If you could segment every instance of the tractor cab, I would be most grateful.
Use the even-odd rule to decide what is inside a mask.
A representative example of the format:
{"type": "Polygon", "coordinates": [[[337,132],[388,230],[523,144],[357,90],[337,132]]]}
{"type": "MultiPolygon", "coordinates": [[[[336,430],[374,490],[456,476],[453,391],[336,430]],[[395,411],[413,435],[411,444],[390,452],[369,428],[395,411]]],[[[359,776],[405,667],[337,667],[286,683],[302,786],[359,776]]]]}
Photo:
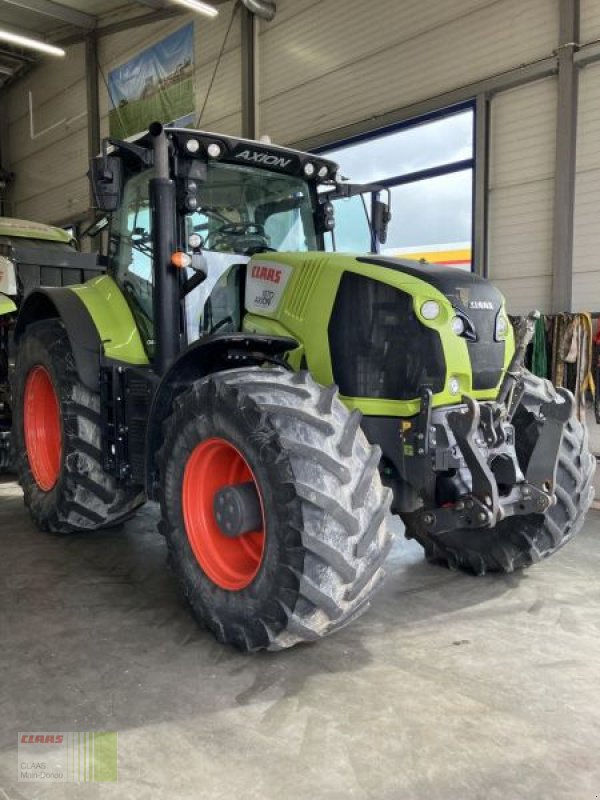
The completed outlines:
{"type": "MultiPolygon", "coordinates": [[[[208,133],[178,129],[160,130],[156,127],[132,143],[115,141],[94,161],[91,174],[97,206],[110,213],[108,263],[110,271],[124,293],[139,326],[148,356],[153,359],[156,347],[154,304],[155,281],[154,246],[157,235],[163,240],[166,219],[151,215],[153,184],[157,178],[154,147],[157,139],[165,144],[163,179],[171,183],[172,202],[166,211],[170,218],[171,272],[176,268],[182,303],[183,344],[190,344],[202,336],[241,331],[246,266],[252,257],[265,253],[330,251],[338,249],[334,228],[334,212],[349,219],[342,227],[352,231],[352,242],[360,243],[363,250],[376,249],[389,215],[378,213],[379,225],[373,230],[361,186],[337,183],[337,165],[323,158],[281,147],[208,133]]],[[[373,186],[366,186],[364,192],[373,192],[373,186]]]]}

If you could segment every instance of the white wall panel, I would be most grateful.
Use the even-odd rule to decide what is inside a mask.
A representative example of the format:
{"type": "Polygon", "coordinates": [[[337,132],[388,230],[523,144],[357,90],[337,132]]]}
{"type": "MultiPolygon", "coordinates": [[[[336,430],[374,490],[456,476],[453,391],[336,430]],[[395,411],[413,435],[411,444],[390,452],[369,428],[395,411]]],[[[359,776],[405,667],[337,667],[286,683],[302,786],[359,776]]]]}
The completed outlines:
{"type": "Polygon", "coordinates": [[[88,205],[88,195],[85,174],[87,167],[87,121],[84,46],[80,44],[69,48],[65,59],[49,59],[9,90],[6,103],[8,112],[8,130],[6,134],[8,146],[9,167],[16,175],[10,194],[10,213],[16,216],[47,222],[62,222],[85,213],[88,205]],[[29,95],[32,91],[33,117],[33,137],[29,107],[29,95]]]}
{"type": "Polygon", "coordinates": [[[580,0],[580,40],[582,44],[599,39],[600,37],[600,2],[597,0],[580,0]]]}
{"type": "Polygon", "coordinates": [[[504,292],[510,313],[523,313],[535,307],[543,311],[550,307],[551,297],[554,168],[557,89],[556,79],[552,78],[496,95],[493,99],[491,113],[488,254],[489,275],[504,292]]]}
{"type": "MultiPolygon", "coordinates": [[[[265,25],[261,40],[261,130],[280,142],[288,143],[421,100],[550,54],[556,45],[558,16],[555,0],[457,0],[441,3],[437,0],[376,0],[368,4],[361,0],[323,0],[318,5],[304,4],[302,10],[272,28],[265,25]]],[[[281,0],[282,9],[288,9],[293,0],[281,0]]]]}
{"type": "Polygon", "coordinates": [[[578,128],[576,174],[574,239],[574,276],[573,295],[574,307],[578,310],[600,311],[600,95],[600,63],[586,67],[581,71],[578,112],[578,128]]]}

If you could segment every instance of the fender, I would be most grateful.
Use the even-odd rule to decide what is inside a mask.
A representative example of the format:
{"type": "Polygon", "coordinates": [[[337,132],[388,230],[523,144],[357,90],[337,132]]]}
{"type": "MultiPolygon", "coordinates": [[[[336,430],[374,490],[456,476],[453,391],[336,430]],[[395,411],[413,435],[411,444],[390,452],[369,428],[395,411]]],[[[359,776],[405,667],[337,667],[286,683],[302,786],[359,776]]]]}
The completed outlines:
{"type": "Polygon", "coordinates": [[[17,309],[17,307],[14,301],[4,293],[0,292],[0,317],[3,316],[14,313],[17,309]]]}
{"type": "Polygon", "coordinates": [[[18,342],[28,325],[46,319],[58,318],[63,324],[67,333],[80,380],[93,392],[100,392],[100,360],[102,349],[102,343],[93,319],[84,304],[75,293],[68,288],[35,289],[26,298],[22,304],[18,315],[15,331],[15,342],[18,342]]]}
{"type": "Polygon", "coordinates": [[[197,341],[179,355],[162,378],[154,394],[149,414],[146,435],[146,491],[150,499],[157,499],[156,462],[156,454],[162,441],[162,425],[171,412],[173,401],[177,395],[205,376],[224,370],[259,365],[265,361],[280,357],[285,353],[298,347],[298,342],[290,337],[279,337],[256,334],[236,333],[235,334],[207,336],[197,341]]]}

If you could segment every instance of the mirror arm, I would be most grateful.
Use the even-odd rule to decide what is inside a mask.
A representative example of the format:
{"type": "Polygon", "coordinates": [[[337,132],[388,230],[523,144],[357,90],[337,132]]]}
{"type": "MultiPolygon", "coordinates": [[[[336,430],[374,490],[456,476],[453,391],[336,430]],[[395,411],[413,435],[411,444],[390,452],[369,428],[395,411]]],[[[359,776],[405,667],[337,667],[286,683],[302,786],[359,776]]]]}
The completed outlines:
{"type": "Polygon", "coordinates": [[[133,155],[141,161],[146,166],[151,166],[153,162],[152,151],[148,149],[132,143],[112,137],[105,137],[102,143],[102,154],[105,161],[109,154],[108,147],[112,146],[116,149],[122,150],[133,155]]]}
{"type": "Polygon", "coordinates": [[[389,198],[390,190],[386,187],[376,183],[357,184],[351,183],[336,183],[333,192],[327,194],[328,199],[350,198],[360,194],[371,192],[376,192],[387,191],[389,198]]]}
{"type": "Polygon", "coordinates": [[[182,299],[185,297],[202,283],[206,280],[207,275],[203,272],[197,272],[190,277],[186,279],[182,286],[181,291],[181,295],[182,299]]]}

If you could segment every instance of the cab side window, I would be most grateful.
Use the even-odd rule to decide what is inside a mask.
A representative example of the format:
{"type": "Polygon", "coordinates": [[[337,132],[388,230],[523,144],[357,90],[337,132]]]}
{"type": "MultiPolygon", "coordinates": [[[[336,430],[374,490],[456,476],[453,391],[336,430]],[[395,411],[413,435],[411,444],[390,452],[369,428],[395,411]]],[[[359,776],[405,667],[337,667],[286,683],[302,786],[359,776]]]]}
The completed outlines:
{"type": "Polygon", "coordinates": [[[146,171],[130,178],[125,186],[124,197],[119,214],[112,222],[110,256],[113,274],[132,310],[149,355],[153,352],[154,338],[152,294],[153,286],[152,251],[152,239],[149,198],[148,194],[150,174],[146,171]]]}

